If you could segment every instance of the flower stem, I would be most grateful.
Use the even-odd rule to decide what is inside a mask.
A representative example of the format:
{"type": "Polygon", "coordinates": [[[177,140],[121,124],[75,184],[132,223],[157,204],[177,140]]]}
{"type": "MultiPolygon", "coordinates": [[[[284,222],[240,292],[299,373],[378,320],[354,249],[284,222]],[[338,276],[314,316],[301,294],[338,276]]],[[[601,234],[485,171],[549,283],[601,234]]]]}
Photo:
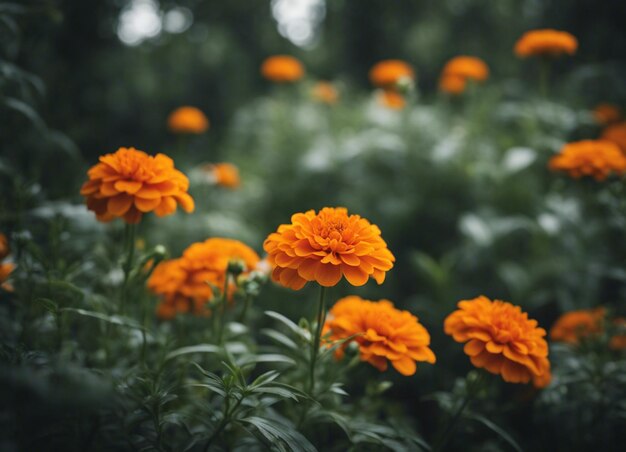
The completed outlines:
{"type": "Polygon", "coordinates": [[[123,265],[124,278],[122,288],[122,292],[120,309],[120,313],[124,312],[128,290],[128,284],[131,271],[133,266],[135,246],[135,241],[136,225],[127,223],[125,227],[125,245],[126,259],[123,265]]]}
{"type": "Polygon", "coordinates": [[[219,306],[220,312],[217,328],[217,342],[220,346],[223,342],[223,337],[225,318],[225,313],[226,305],[228,301],[228,286],[229,282],[230,272],[227,271],[225,275],[225,279],[222,296],[222,299],[219,306]]]}
{"type": "Polygon", "coordinates": [[[315,367],[320,346],[321,334],[322,329],[326,316],[325,307],[326,287],[320,285],[320,291],[317,315],[316,319],[317,323],[315,335],[312,343],[310,364],[309,379],[309,393],[312,394],[315,387],[315,367]]]}

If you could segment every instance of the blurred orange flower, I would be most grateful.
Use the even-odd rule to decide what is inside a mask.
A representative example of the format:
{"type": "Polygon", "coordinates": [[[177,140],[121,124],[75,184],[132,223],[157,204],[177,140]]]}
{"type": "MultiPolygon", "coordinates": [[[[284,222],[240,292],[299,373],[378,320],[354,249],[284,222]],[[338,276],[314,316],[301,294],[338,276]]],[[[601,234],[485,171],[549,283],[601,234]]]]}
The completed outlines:
{"type": "Polygon", "coordinates": [[[601,135],[601,139],[610,141],[616,144],[622,151],[626,153],[626,122],[619,122],[621,123],[612,124],[605,128],[601,135]]]}
{"type": "Polygon", "coordinates": [[[573,344],[577,344],[581,338],[587,337],[600,334],[603,330],[603,324],[606,313],[604,308],[600,307],[594,309],[570,311],[560,316],[556,321],[550,330],[550,338],[554,341],[559,341],[573,344]]]}
{"type": "Polygon", "coordinates": [[[381,61],[374,65],[369,72],[370,81],[376,86],[387,89],[392,88],[403,78],[408,78],[412,80],[416,77],[413,68],[407,62],[400,60],[391,59],[381,61]]]}
{"type": "Polygon", "coordinates": [[[87,207],[96,213],[97,220],[107,222],[119,217],[123,218],[127,223],[138,223],[144,214],[152,211],[160,217],[175,213],[178,204],[188,213],[194,211],[194,201],[187,192],[189,184],[187,177],[175,168],[173,160],[162,153],[154,157],[133,148],[121,148],[114,153],[101,156],[98,163],[88,170],[89,180],[84,183],[79,193],[86,197],[87,207]]]}
{"type": "MultiPolygon", "coordinates": [[[[397,310],[389,300],[382,300],[375,302],[363,299],[357,296],[349,296],[339,300],[330,311],[324,328],[329,340],[333,341],[345,339],[357,335],[352,340],[359,344],[360,359],[369,363],[381,371],[386,371],[389,360],[394,368],[403,375],[408,376],[413,375],[416,371],[416,360],[435,364],[436,358],[430,347],[430,336],[427,330],[419,323],[418,318],[407,311],[397,310]]],[[[346,341],[337,351],[337,357],[342,357],[343,351],[348,344],[346,341]]]]}
{"type": "Polygon", "coordinates": [[[240,180],[239,171],[237,167],[230,163],[217,163],[215,164],[209,164],[202,166],[205,171],[209,172],[215,184],[228,188],[235,189],[241,185],[240,180]]]}
{"type": "Polygon", "coordinates": [[[554,171],[562,171],[567,172],[572,178],[579,178],[585,176],[592,176],[598,181],[604,180],[613,173],[620,176],[626,172],[626,156],[622,153],[617,145],[609,141],[603,140],[584,140],[567,144],[561,149],[560,153],[552,157],[549,162],[549,168],[554,171]]]}
{"type": "Polygon", "coordinates": [[[600,124],[607,125],[619,121],[622,117],[620,108],[614,105],[606,103],[603,103],[596,106],[593,110],[593,115],[595,120],[600,124]]]}
{"type": "Polygon", "coordinates": [[[616,350],[622,350],[626,349],[626,318],[620,317],[614,319],[613,324],[617,331],[609,341],[609,348],[616,350]]]}
{"type": "Polygon", "coordinates": [[[446,77],[450,76],[459,77],[465,80],[485,81],[489,76],[489,69],[486,63],[482,59],[471,56],[458,56],[449,60],[444,67],[442,71],[442,77],[446,77]]]}
{"type": "Polygon", "coordinates": [[[332,83],[325,81],[321,81],[316,83],[312,90],[311,94],[314,100],[323,103],[330,105],[334,104],[338,101],[339,95],[338,91],[332,83]]]}
{"type": "Polygon", "coordinates": [[[10,253],[10,249],[6,235],[2,233],[0,233],[0,260],[2,260],[6,258],[10,253]]]}
{"type": "Polygon", "coordinates": [[[532,380],[536,387],[543,387],[550,383],[550,363],[548,359],[548,345],[545,339],[546,331],[538,326],[537,321],[529,319],[527,313],[523,313],[520,307],[498,300],[492,301],[483,295],[471,300],[463,300],[458,303],[459,308],[445,319],[444,330],[458,342],[465,343],[464,350],[474,366],[485,369],[491,373],[501,375],[504,381],[514,383],[527,383],[532,380]]]}
{"type": "Polygon", "coordinates": [[[457,76],[449,75],[447,76],[442,76],[439,81],[439,89],[444,92],[455,95],[461,94],[465,89],[467,84],[465,79],[457,76]]]}
{"type": "Polygon", "coordinates": [[[262,63],[261,70],[262,75],[268,80],[279,83],[286,83],[298,81],[304,76],[305,71],[301,62],[297,59],[293,57],[285,55],[276,55],[268,58],[262,63]]]}
{"type": "Polygon", "coordinates": [[[404,108],[406,104],[406,100],[402,95],[395,91],[391,90],[381,90],[378,98],[380,104],[386,107],[391,109],[400,110],[404,108]]]}
{"type": "MultiPolygon", "coordinates": [[[[159,318],[166,319],[173,317],[176,313],[190,312],[196,315],[208,315],[209,311],[205,304],[215,296],[214,289],[223,290],[228,266],[230,261],[235,260],[241,261],[244,265],[244,273],[254,270],[261,259],[256,252],[246,245],[239,241],[225,238],[212,238],[202,242],[193,244],[184,251],[182,257],[162,262],[155,269],[147,283],[149,289],[154,293],[163,297],[161,304],[157,307],[157,314],[159,318]]],[[[235,285],[231,280],[229,288],[229,296],[235,289],[235,285]]]]}
{"type": "Polygon", "coordinates": [[[12,263],[0,263],[0,287],[6,291],[13,291],[13,287],[8,281],[8,279],[15,268],[15,265],[12,263]]]}
{"type": "Polygon", "coordinates": [[[200,134],[205,132],[209,127],[209,121],[203,112],[197,108],[190,106],[183,106],[173,111],[169,116],[167,122],[171,132],[185,134],[200,134]]]}
{"type": "Polygon", "coordinates": [[[317,213],[313,210],[291,216],[291,223],[281,225],[275,233],[270,234],[264,243],[264,248],[268,255],[268,260],[273,267],[272,278],[284,286],[297,290],[301,289],[308,281],[315,281],[326,287],[335,286],[343,276],[354,286],[364,285],[371,276],[380,284],[384,281],[386,272],[393,267],[394,257],[381,237],[381,232],[379,228],[358,215],[348,215],[347,209],[325,207],[317,213]]]}
{"type": "Polygon", "coordinates": [[[520,39],[516,42],[514,50],[517,57],[542,56],[549,56],[553,57],[565,54],[573,55],[576,51],[578,46],[578,41],[573,35],[567,32],[550,29],[542,29],[529,31],[523,34],[520,39]]]}

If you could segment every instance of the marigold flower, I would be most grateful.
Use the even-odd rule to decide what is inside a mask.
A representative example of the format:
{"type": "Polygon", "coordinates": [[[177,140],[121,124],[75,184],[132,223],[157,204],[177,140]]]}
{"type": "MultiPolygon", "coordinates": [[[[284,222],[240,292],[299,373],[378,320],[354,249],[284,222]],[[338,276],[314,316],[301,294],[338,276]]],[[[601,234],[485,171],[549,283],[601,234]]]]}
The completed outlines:
{"type": "Polygon", "coordinates": [[[613,324],[617,331],[609,341],[609,347],[614,350],[622,350],[626,349],[626,318],[620,317],[614,319],[613,324]]]}
{"type": "Polygon", "coordinates": [[[620,108],[612,104],[604,103],[598,105],[593,109],[592,113],[596,121],[600,124],[607,125],[619,121],[622,117],[620,108]]]}
{"type": "Polygon", "coordinates": [[[378,99],[380,104],[388,108],[392,109],[399,110],[403,109],[406,105],[406,101],[404,96],[395,91],[391,90],[382,90],[379,95],[378,99]]]}
{"type": "Polygon", "coordinates": [[[228,188],[235,189],[239,187],[241,183],[240,182],[239,170],[236,166],[230,163],[218,163],[214,164],[207,164],[202,168],[209,173],[213,181],[217,185],[228,188]]]}
{"type": "MultiPolygon", "coordinates": [[[[395,369],[403,375],[408,376],[413,375],[416,371],[416,360],[435,364],[436,358],[430,347],[430,336],[428,332],[419,322],[417,317],[407,311],[396,309],[390,301],[382,300],[375,302],[363,299],[357,296],[349,296],[339,300],[329,312],[328,318],[325,324],[325,331],[331,341],[346,339],[355,336],[352,340],[359,344],[360,359],[369,363],[381,371],[386,371],[389,361],[395,369]]],[[[342,357],[347,341],[338,350],[337,356],[342,357]]]]}
{"type": "Polygon", "coordinates": [[[310,281],[315,281],[326,287],[335,286],[344,275],[349,283],[355,286],[364,285],[371,276],[380,284],[384,281],[386,272],[392,268],[395,259],[382,238],[380,229],[358,215],[348,215],[347,209],[325,207],[317,213],[313,210],[291,216],[291,224],[282,224],[276,232],[269,235],[264,243],[264,249],[268,254],[268,260],[273,267],[272,280],[297,291],[310,281]]]}
{"type": "Polygon", "coordinates": [[[412,80],[416,77],[413,68],[406,61],[390,59],[381,61],[374,65],[369,72],[370,81],[376,86],[387,89],[392,88],[403,78],[408,78],[412,80]]]}
{"type": "Polygon", "coordinates": [[[325,81],[321,81],[316,83],[311,92],[313,99],[319,102],[331,105],[335,104],[338,101],[339,95],[338,91],[332,83],[325,81]]]}
{"type": "Polygon", "coordinates": [[[601,139],[610,141],[616,144],[622,151],[626,153],[626,122],[622,122],[610,125],[603,130],[601,137],[601,139]]]}
{"type": "Polygon", "coordinates": [[[304,76],[305,71],[301,62],[297,59],[293,57],[285,55],[276,55],[268,58],[262,63],[261,70],[262,75],[268,80],[279,83],[288,83],[298,81],[304,76]]]}
{"type": "Polygon", "coordinates": [[[10,249],[6,235],[2,233],[0,233],[0,260],[2,260],[6,258],[10,253],[10,249]]]}
{"type": "Polygon", "coordinates": [[[549,168],[554,171],[562,171],[567,172],[572,178],[579,178],[585,176],[592,176],[598,181],[604,180],[613,173],[620,176],[626,172],[626,158],[617,145],[609,141],[603,140],[584,140],[567,144],[561,149],[560,153],[552,157],[549,162],[549,168]]]}
{"type": "Polygon", "coordinates": [[[573,35],[567,32],[550,29],[543,29],[529,31],[523,34],[521,38],[516,42],[514,50],[517,57],[542,56],[559,56],[563,54],[573,55],[576,51],[578,46],[578,41],[573,35]]]}
{"type": "Polygon", "coordinates": [[[209,127],[209,121],[203,112],[196,107],[188,106],[183,106],[173,111],[169,116],[167,122],[171,132],[185,134],[200,134],[205,132],[209,127]]]}
{"type": "MultiPolygon", "coordinates": [[[[236,260],[243,262],[245,273],[255,269],[260,260],[256,252],[241,242],[236,240],[223,238],[212,238],[202,242],[193,244],[186,249],[180,258],[161,262],[155,269],[147,283],[149,289],[154,293],[163,297],[162,306],[157,307],[157,314],[161,319],[166,319],[179,312],[189,312],[199,315],[208,315],[209,311],[206,306],[207,302],[215,296],[214,289],[223,290],[229,261],[236,260]]],[[[235,284],[230,281],[229,296],[235,289],[235,284]]]]}
{"type": "Polygon", "coordinates": [[[449,94],[456,95],[460,94],[464,92],[467,84],[466,79],[456,76],[451,75],[447,76],[442,76],[439,81],[439,89],[444,92],[449,94]]]}
{"type": "Polygon", "coordinates": [[[8,263],[0,263],[0,288],[10,292],[13,291],[13,287],[8,281],[11,274],[15,268],[15,264],[6,262],[8,263]]]}
{"type": "Polygon", "coordinates": [[[189,184],[187,177],[175,168],[173,160],[162,153],[154,157],[133,148],[122,148],[112,154],[107,154],[99,158],[100,162],[88,170],[89,180],[84,183],[80,192],[86,199],[87,207],[96,213],[97,220],[107,222],[119,217],[123,218],[127,223],[138,223],[144,214],[152,211],[160,217],[175,213],[178,204],[188,213],[194,211],[194,201],[187,192],[189,184]]]}
{"type": "Polygon", "coordinates": [[[459,308],[446,318],[444,324],[444,332],[450,335],[458,342],[465,342],[464,351],[469,357],[474,366],[485,369],[491,373],[501,375],[504,381],[514,383],[527,383],[532,380],[536,387],[545,387],[550,381],[550,363],[548,359],[548,345],[545,339],[546,331],[538,326],[537,321],[529,319],[527,313],[523,313],[520,307],[498,300],[492,301],[483,295],[471,300],[463,300],[458,303],[459,308]]]}
{"type": "Polygon", "coordinates": [[[558,341],[576,344],[583,338],[601,334],[603,330],[603,324],[606,313],[605,309],[601,307],[593,309],[570,311],[559,317],[550,330],[550,338],[554,341],[558,341]]]}
{"type": "Polygon", "coordinates": [[[467,80],[472,80],[480,82],[485,81],[489,76],[489,69],[486,63],[480,58],[469,56],[458,56],[449,60],[444,67],[442,71],[442,77],[458,77],[467,80]]]}

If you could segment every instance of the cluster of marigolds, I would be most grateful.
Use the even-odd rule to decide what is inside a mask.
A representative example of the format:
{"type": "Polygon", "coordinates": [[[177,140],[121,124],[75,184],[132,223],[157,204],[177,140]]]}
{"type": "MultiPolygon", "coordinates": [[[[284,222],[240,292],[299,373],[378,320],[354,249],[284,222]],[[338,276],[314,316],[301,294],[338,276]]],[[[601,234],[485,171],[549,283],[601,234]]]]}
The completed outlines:
{"type": "MultiPolygon", "coordinates": [[[[180,257],[159,263],[148,279],[147,287],[161,298],[156,314],[164,322],[183,312],[206,317],[211,315],[211,301],[217,298],[232,299],[244,280],[257,273],[270,273],[276,283],[298,291],[311,281],[323,287],[334,286],[344,279],[353,286],[362,286],[371,278],[381,285],[395,261],[378,227],[359,215],[349,214],[346,208],[326,208],[293,214],[290,224],[282,224],[262,244],[267,256],[264,260],[251,248],[237,240],[216,237],[189,246],[180,257]],[[229,268],[235,261],[239,267],[236,278],[230,278],[229,268]]],[[[546,331],[518,307],[510,303],[481,296],[458,302],[458,308],[445,319],[443,331],[461,344],[471,363],[512,383],[532,383],[537,387],[546,387],[551,377],[546,331]]],[[[194,211],[194,201],[188,193],[189,182],[186,176],[174,167],[174,160],[162,154],[152,156],[133,148],[120,148],[116,153],[104,155],[88,172],[88,180],[81,189],[88,207],[101,222],[121,218],[128,224],[140,223],[143,215],[150,212],[162,217],[174,213],[179,205],[187,213],[194,211]]],[[[326,345],[339,344],[334,355],[340,360],[350,342],[358,345],[360,359],[383,371],[391,364],[399,373],[407,376],[415,374],[417,362],[435,363],[436,358],[430,346],[430,334],[415,315],[397,308],[390,300],[370,301],[354,295],[337,300],[323,323],[322,335],[326,345]]],[[[597,121],[608,126],[600,140],[587,140],[568,144],[548,163],[551,169],[565,171],[575,178],[587,176],[602,180],[613,174],[622,175],[626,170],[626,126],[618,109],[610,105],[601,105],[594,112],[597,121]]],[[[604,308],[566,313],[552,326],[551,339],[575,344],[606,333],[608,324],[618,328],[626,324],[624,318],[610,321],[604,308]]],[[[415,74],[408,62],[389,60],[374,65],[369,78],[380,89],[384,104],[396,109],[404,106],[403,89],[414,81],[415,74]]],[[[577,40],[568,33],[551,30],[527,32],[516,44],[515,52],[519,57],[535,56],[550,57],[575,53],[577,40]]],[[[481,59],[460,55],[449,61],[443,69],[440,84],[441,90],[453,94],[463,93],[468,82],[482,82],[489,77],[489,68],[481,59]]],[[[281,83],[291,83],[301,79],[305,72],[301,62],[290,56],[274,56],[264,61],[261,72],[267,79],[281,83]]],[[[192,107],[182,107],[171,114],[167,122],[172,131],[183,134],[197,134],[207,131],[210,123],[201,111],[192,107]]],[[[237,168],[229,164],[208,164],[204,168],[214,182],[235,189],[240,183],[237,168]]],[[[321,82],[311,92],[315,99],[330,105],[338,100],[338,92],[330,82],[321,82]]],[[[14,266],[9,262],[0,265],[0,281],[5,289],[11,289],[6,281],[14,266]]],[[[626,335],[617,333],[610,338],[610,348],[626,349],[626,335]]],[[[0,262],[10,254],[6,237],[0,237],[0,262]]]]}

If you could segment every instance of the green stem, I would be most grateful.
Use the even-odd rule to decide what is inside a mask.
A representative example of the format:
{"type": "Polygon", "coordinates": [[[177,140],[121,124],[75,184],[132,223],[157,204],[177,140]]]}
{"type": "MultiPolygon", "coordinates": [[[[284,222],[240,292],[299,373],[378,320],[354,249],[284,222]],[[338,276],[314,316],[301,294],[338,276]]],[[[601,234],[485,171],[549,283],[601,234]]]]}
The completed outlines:
{"type": "Polygon", "coordinates": [[[228,301],[228,286],[230,274],[227,270],[225,277],[225,281],[223,289],[222,298],[219,309],[220,311],[217,338],[217,342],[220,346],[223,342],[223,337],[225,318],[225,313],[226,305],[228,301]]]}
{"type": "Polygon", "coordinates": [[[245,318],[246,320],[248,310],[251,303],[251,299],[252,297],[248,294],[246,294],[244,301],[244,306],[240,314],[239,319],[238,318],[239,323],[245,323],[245,318]]]}
{"type": "Polygon", "coordinates": [[[239,406],[245,397],[242,394],[241,397],[236,403],[229,412],[230,398],[226,397],[225,403],[225,407],[223,416],[222,420],[214,432],[208,440],[204,448],[204,452],[208,451],[212,443],[224,429],[230,421],[232,416],[239,406]]]}
{"type": "Polygon", "coordinates": [[[316,319],[317,323],[315,335],[312,343],[309,376],[309,394],[313,394],[315,386],[315,367],[318,355],[320,344],[322,327],[325,321],[325,307],[326,287],[320,285],[320,291],[317,315],[316,319]]]}
{"type": "Polygon", "coordinates": [[[135,243],[136,225],[127,223],[125,229],[125,245],[126,259],[123,265],[124,278],[122,287],[122,291],[120,313],[123,313],[125,308],[126,300],[128,293],[128,284],[133,264],[134,259],[135,243]]]}

